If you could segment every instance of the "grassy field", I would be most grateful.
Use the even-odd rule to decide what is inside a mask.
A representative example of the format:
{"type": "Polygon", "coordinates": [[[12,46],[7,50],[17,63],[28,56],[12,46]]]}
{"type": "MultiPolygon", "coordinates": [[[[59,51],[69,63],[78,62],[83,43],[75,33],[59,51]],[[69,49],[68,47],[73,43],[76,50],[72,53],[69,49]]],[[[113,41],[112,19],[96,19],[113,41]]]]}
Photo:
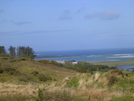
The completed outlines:
{"type": "MultiPolygon", "coordinates": [[[[71,69],[68,69],[63,66],[58,66],[50,62],[36,61],[31,61],[27,60],[23,61],[13,61],[9,59],[10,60],[0,60],[0,101],[134,101],[134,72],[132,72],[120,70],[112,69],[114,70],[109,70],[105,72],[96,72],[98,71],[91,73],[81,73],[71,69]]],[[[108,62],[109,67],[110,66],[117,66],[117,64],[122,64],[124,63],[119,61],[117,62],[108,62]]],[[[130,63],[130,65],[133,61],[126,61],[124,64],[130,63]]],[[[101,64],[106,65],[104,61],[103,63],[101,64]]]]}

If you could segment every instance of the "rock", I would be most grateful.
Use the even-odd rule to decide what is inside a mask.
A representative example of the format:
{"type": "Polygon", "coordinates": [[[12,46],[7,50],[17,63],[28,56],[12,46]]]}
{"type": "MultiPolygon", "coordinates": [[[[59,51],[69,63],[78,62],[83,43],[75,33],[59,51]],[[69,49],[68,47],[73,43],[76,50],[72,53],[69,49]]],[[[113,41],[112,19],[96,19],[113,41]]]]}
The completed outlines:
{"type": "Polygon", "coordinates": [[[69,77],[67,77],[62,80],[63,81],[69,81],[69,77]]]}

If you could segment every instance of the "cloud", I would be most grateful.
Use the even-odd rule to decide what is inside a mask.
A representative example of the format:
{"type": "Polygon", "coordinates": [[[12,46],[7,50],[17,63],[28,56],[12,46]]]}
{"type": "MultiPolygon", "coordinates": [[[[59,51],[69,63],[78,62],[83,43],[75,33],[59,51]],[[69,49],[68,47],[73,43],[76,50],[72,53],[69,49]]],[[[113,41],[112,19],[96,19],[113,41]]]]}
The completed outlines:
{"type": "Polygon", "coordinates": [[[78,10],[76,13],[81,13],[85,11],[85,9],[86,8],[82,7],[79,9],[78,10]]]}
{"type": "Polygon", "coordinates": [[[28,24],[32,23],[27,21],[24,21],[15,23],[13,24],[20,25],[28,24]]]}
{"type": "Polygon", "coordinates": [[[4,12],[4,10],[2,9],[0,9],[0,14],[4,12]]]}
{"type": "Polygon", "coordinates": [[[70,17],[70,13],[72,13],[68,10],[64,11],[63,13],[59,18],[59,20],[71,20],[73,18],[70,17]]]}
{"type": "Polygon", "coordinates": [[[99,13],[95,12],[89,15],[86,15],[85,18],[86,19],[98,18],[102,20],[113,20],[119,18],[119,16],[120,16],[118,12],[114,11],[110,11],[106,12],[101,12],[99,13]]]}
{"type": "Polygon", "coordinates": [[[39,30],[35,31],[28,31],[26,32],[14,31],[2,32],[0,31],[1,38],[3,36],[10,36],[13,35],[11,36],[15,35],[13,36],[24,35],[33,35],[44,34],[53,33],[62,32],[73,31],[71,30],[50,30],[52,31],[48,30],[39,30]]]}
{"type": "Polygon", "coordinates": [[[7,22],[7,20],[2,20],[1,22],[0,20],[0,24],[3,23],[7,22]]]}

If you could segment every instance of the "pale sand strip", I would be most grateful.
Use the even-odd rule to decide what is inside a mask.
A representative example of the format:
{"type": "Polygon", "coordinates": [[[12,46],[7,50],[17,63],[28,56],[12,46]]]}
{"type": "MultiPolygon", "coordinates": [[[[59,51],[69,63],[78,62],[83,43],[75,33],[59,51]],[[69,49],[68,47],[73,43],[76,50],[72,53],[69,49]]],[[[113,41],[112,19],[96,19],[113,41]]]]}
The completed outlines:
{"type": "Polygon", "coordinates": [[[129,58],[134,57],[134,56],[117,56],[113,57],[107,57],[110,58],[129,58]]]}

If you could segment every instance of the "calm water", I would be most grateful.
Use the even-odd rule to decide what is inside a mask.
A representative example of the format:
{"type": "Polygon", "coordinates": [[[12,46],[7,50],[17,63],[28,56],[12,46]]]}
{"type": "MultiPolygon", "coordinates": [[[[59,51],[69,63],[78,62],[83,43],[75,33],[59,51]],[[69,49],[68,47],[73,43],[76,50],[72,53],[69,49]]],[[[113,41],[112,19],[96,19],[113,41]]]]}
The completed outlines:
{"type": "Polygon", "coordinates": [[[93,62],[111,61],[119,61],[134,60],[134,47],[132,50],[132,48],[130,49],[107,49],[107,50],[105,49],[101,50],[103,49],[99,50],[81,50],[65,51],[50,51],[48,52],[44,51],[40,52],[36,52],[37,58],[35,60],[45,59],[46,60],[63,60],[67,61],[72,60],[78,61],[93,62]]]}
{"type": "Polygon", "coordinates": [[[125,65],[123,66],[119,66],[116,68],[120,69],[132,71],[133,69],[131,68],[134,68],[134,65],[125,65]]]}

